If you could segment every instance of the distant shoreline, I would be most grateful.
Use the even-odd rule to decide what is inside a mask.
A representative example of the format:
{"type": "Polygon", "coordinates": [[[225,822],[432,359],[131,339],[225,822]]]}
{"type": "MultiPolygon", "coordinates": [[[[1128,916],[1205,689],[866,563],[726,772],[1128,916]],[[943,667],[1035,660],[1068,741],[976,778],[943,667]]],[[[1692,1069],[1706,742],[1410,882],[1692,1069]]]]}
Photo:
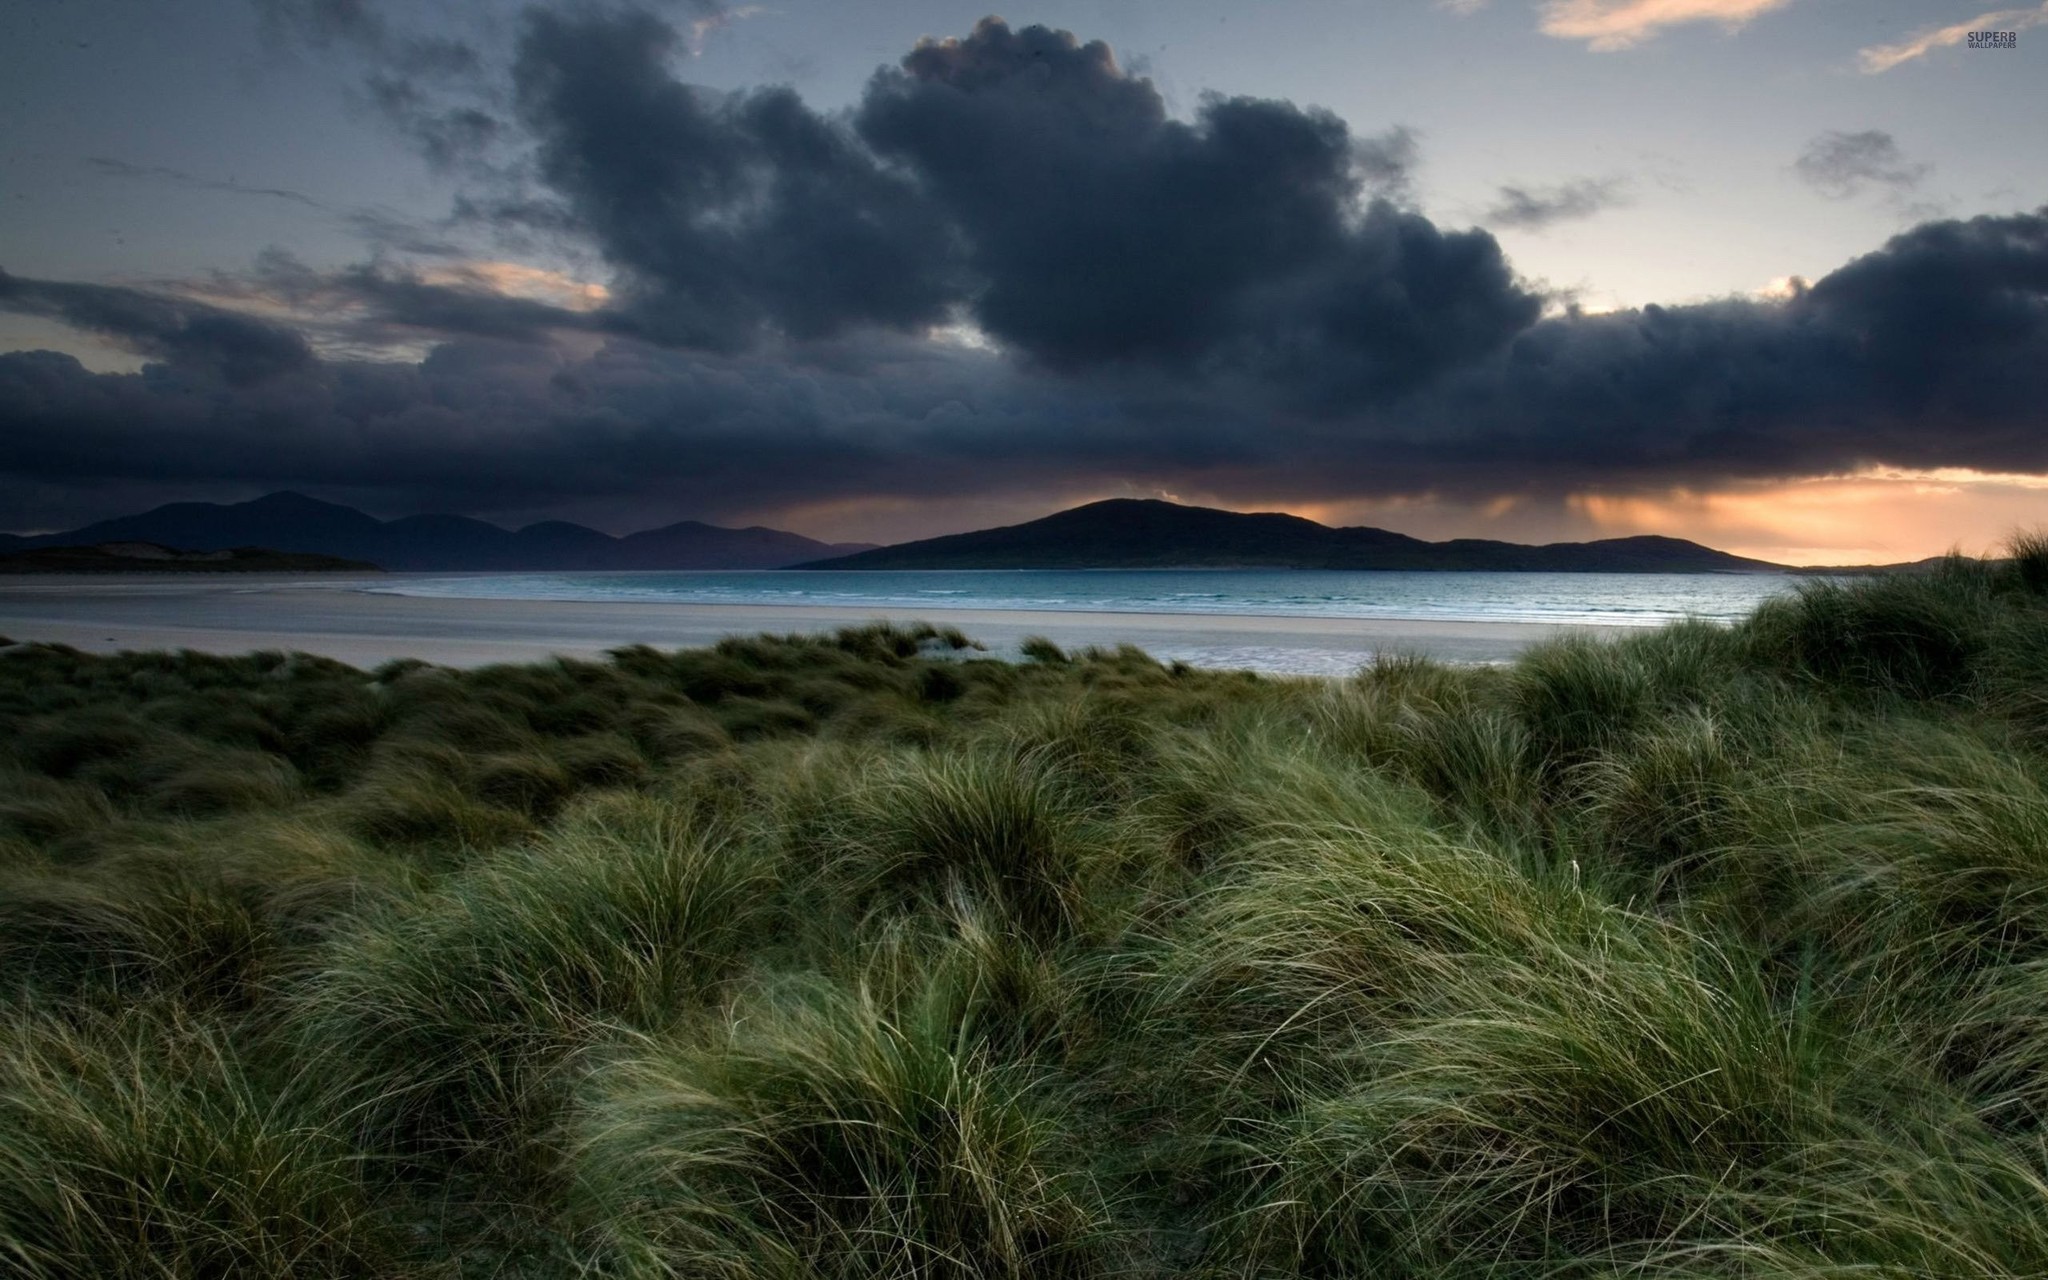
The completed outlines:
{"type": "Polygon", "coordinates": [[[825,632],[878,619],[953,625],[997,652],[1013,652],[1028,636],[1045,635],[1066,648],[1134,644],[1161,659],[1199,666],[1309,675],[1342,675],[1382,653],[1416,653],[1465,664],[1508,661],[1531,643],[1569,633],[1608,635],[1639,633],[1643,627],[1448,620],[920,607],[913,608],[476,599],[398,595],[365,588],[390,585],[387,577],[284,575],[81,575],[70,577],[0,578],[0,635],[15,641],[55,642],[95,653],[183,648],[226,654],[263,650],[304,651],[368,668],[401,657],[463,667],[564,657],[590,658],[635,643],[670,649],[706,645],[731,635],[825,632]]]}
{"type": "Polygon", "coordinates": [[[284,552],[254,546],[198,551],[139,541],[83,545],[60,545],[0,552],[0,575],[84,575],[133,574],[149,576],[168,574],[381,574],[381,567],[365,561],[314,553],[284,552]]]}

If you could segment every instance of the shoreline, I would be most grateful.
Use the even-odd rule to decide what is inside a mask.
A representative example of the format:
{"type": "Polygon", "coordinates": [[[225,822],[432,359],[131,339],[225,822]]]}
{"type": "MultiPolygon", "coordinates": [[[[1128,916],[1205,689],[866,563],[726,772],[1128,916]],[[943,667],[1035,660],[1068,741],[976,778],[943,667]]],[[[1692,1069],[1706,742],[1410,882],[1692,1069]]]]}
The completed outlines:
{"type": "Polygon", "coordinates": [[[390,575],[310,578],[305,574],[187,577],[93,574],[0,582],[0,635],[15,641],[56,642],[94,653],[186,648],[223,655],[268,649],[308,652],[367,668],[401,656],[462,667],[563,657],[598,658],[611,649],[642,643],[665,649],[709,645],[729,635],[829,631],[874,621],[922,622],[956,627],[997,654],[1014,651],[1026,636],[1046,635],[1065,648],[1134,644],[1162,661],[1283,674],[1345,675],[1381,652],[1417,653],[1460,664],[1506,662],[1533,642],[1573,633],[1608,637],[1644,631],[1642,626],[1414,619],[925,607],[712,604],[624,601],[516,600],[407,595],[364,588],[391,583],[390,575]]]}

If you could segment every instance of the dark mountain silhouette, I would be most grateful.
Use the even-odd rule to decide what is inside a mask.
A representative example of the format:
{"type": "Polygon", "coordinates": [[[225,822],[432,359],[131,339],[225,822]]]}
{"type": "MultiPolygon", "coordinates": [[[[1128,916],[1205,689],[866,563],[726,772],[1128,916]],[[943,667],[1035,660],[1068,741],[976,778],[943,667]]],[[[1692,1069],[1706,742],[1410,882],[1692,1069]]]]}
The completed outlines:
{"type": "Polygon", "coordinates": [[[863,549],[868,544],[827,544],[783,531],[759,527],[731,529],[690,521],[618,538],[578,525],[553,520],[512,531],[469,517],[432,514],[382,521],[348,507],[285,491],[240,504],[178,503],[68,531],[30,537],[0,536],[0,551],[124,542],[156,544],[199,552],[253,547],[366,561],[390,570],[520,570],[755,569],[772,568],[863,549]]]}
{"type": "Polygon", "coordinates": [[[1470,538],[1434,543],[1371,527],[1331,528],[1303,518],[1277,513],[1245,514],[1151,500],[1114,499],[1086,505],[1027,523],[896,545],[797,566],[816,569],[1243,568],[1636,572],[1781,572],[1783,566],[1731,555],[1680,539],[1650,536],[1532,546],[1470,538]]]}

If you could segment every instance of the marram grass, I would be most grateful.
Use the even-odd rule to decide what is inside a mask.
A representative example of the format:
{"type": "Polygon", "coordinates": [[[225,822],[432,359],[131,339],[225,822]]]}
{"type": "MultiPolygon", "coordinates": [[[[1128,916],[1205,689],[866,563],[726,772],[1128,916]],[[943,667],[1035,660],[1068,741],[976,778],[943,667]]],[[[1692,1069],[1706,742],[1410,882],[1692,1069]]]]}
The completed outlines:
{"type": "Polygon", "coordinates": [[[1383,656],[1346,681],[1264,679],[1034,641],[1022,663],[987,660],[957,633],[885,626],[464,672],[400,661],[367,673],[304,655],[88,654],[24,645],[0,653],[0,1268],[27,1277],[1233,1277],[2035,1277],[2048,1270],[2048,543],[2026,535],[2003,564],[1813,586],[1730,628],[1692,622],[1613,643],[1551,643],[1500,670],[1383,656]]]}

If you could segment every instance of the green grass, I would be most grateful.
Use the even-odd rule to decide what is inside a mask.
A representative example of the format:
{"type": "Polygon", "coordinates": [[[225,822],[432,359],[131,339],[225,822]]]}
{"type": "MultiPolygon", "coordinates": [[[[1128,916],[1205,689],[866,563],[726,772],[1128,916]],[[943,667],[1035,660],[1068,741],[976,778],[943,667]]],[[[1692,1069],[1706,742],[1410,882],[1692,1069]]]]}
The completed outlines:
{"type": "Polygon", "coordinates": [[[289,1277],[382,1276],[394,1262],[394,1233],[382,1228],[361,1173],[363,1159],[325,1119],[306,1080],[266,1079],[251,1066],[231,1029],[169,1007],[127,1006],[120,1010],[9,1011],[0,1034],[0,1258],[10,1274],[41,1278],[85,1276],[148,1278],[212,1276],[289,1277]]]}
{"type": "Polygon", "coordinates": [[[970,976],[941,969],[891,1003],[864,988],[799,982],[746,994],[718,1021],[686,1035],[634,1045],[592,1078],[571,1149],[577,1207],[597,1258],[614,1259],[625,1274],[658,1276],[749,1275],[996,1277],[1076,1276],[1100,1273],[1114,1235],[1111,1211],[1088,1166],[1086,1136],[1071,1130],[1070,1087],[991,1048],[983,995],[970,976]]]}
{"type": "Polygon", "coordinates": [[[329,1069],[367,1148],[403,1157],[519,1165],[551,1122],[578,1052],[615,1029],[658,1029],[710,1003],[718,985],[766,935],[776,875],[774,861],[699,823],[682,807],[639,796],[601,795],[584,802],[534,846],[464,868],[433,889],[368,912],[307,956],[308,970],[291,988],[289,1018],[310,1061],[337,1045],[349,1048],[329,1069]]]}
{"type": "Polygon", "coordinates": [[[882,626],[464,672],[398,662],[368,673],[303,655],[89,654],[27,645],[0,661],[0,1272],[62,1276],[980,1277],[2034,1277],[2048,1269],[2048,541],[2023,534],[2004,563],[1811,585],[1733,628],[1691,622],[1612,643],[1553,642],[1500,669],[1383,657],[1346,680],[1267,679],[1033,641],[1003,662],[947,631],[882,626]]]}

